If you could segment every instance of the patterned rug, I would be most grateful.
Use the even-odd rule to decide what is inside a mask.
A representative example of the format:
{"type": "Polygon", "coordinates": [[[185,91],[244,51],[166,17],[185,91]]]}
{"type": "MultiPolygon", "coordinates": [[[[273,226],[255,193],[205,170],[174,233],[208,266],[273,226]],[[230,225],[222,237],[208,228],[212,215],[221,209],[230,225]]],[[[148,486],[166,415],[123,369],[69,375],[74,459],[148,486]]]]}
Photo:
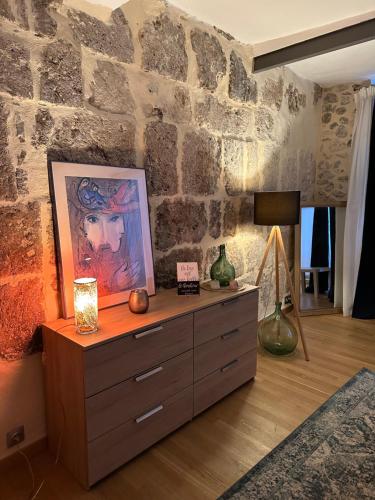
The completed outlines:
{"type": "Polygon", "coordinates": [[[233,499],[242,500],[310,499],[319,500],[327,499],[348,500],[375,499],[375,372],[363,368],[313,414],[263,459],[221,496],[221,500],[233,499]]]}

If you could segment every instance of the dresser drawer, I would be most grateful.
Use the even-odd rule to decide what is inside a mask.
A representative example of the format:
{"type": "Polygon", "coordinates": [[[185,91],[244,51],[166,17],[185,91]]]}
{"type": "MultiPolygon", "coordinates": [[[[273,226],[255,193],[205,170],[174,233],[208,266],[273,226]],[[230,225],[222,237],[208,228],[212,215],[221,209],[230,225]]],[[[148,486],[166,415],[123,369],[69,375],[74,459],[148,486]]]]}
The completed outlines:
{"type": "Polygon", "coordinates": [[[148,413],[141,414],[136,418],[93,441],[88,444],[89,470],[89,485],[93,484],[153,444],[191,419],[193,415],[193,388],[190,387],[169,399],[149,409],[148,413]]]}
{"type": "Polygon", "coordinates": [[[258,292],[256,291],[242,296],[229,299],[219,304],[211,306],[199,311],[194,314],[194,345],[197,346],[251,321],[257,321],[257,310],[258,292]]]}
{"type": "Polygon", "coordinates": [[[198,414],[234,390],[238,387],[254,377],[256,372],[256,349],[254,349],[238,358],[234,359],[229,363],[225,365],[221,368],[195,384],[194,389],[194,415],[198,414]]]}
{"type": "Polygon", "coordinates": [[[225,333],[218,337],[197,347],[194,351],[194,381],[199,380],[249,351],[256,347],[256,342],[257,322],[251,322],[225,333]]]}
{"type": "Polygon", "coordinates": [[[193,347],[193,315],[189,314],[161,324],[146,330],[131,334],[109,343],[91,349],[84,352],[84,366],[85,392],[86,396],[90,396],[110,387],[188,350],[193,347]]]}
{"type": "Polygon", "coordinates": [[[88,440],[90,441],[141,414],[151,407],[156,406],[160,401],[165,400],[189,386],[193,385],[193,351],[191,350],[158,365],[119,384],[86,399],[87,432],[88,440]]]}

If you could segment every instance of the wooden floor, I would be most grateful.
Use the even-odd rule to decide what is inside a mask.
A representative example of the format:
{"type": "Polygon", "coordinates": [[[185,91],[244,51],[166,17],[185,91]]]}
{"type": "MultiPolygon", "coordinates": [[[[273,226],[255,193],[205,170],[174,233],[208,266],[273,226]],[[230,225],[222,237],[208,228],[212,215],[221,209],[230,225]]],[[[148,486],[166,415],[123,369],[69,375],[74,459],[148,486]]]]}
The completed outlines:
{"type": "MultiPolygon", "coordinates": [[[[272,449],[363,366],[375,370],[375,321],[363,321],[350,319],[337,315],[328,315],[302,318],[309,346],[311,361],[305,362],[300,348],[292,358],[274,358],[260,352],[258,360],[258,373],[255,381],[244,386],[203,414],[101,482],[89,492],[82,489],[60,465],[54,465],[53,460],[46,451],[32,458],[38,486],[43,478],[45,482],[37,497],[41,500],[134,500],[148,499],[157,500],[212,499],[218,496],[272,449]]],[[[16,465],[6,474],[0,474],[0,498],[8,500],[29,498],[31,483],[26,465],[20,455],[16,465]]]]}
{"type": "Polygon", "coordinates": [[[334,309],[334,303],[330,302],[326,294],[319,294],[317,298],[315,298],[314,294],[306,293],[300,293],[300,307],[302,311],[308,310],[325,309],[334,309]]]}

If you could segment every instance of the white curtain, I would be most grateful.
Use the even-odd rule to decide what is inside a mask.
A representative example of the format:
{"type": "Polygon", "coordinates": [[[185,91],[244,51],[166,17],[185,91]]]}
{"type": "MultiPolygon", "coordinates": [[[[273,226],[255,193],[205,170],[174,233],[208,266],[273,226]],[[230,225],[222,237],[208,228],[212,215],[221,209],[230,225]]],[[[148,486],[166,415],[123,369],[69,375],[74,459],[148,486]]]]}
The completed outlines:
{"type": "Polygon", "coordinates": [[[372,114],[374,105],[375,91],[374,87],[368,88],[363,88],[355,95],[356,111],[355,121],[353,131],[353,152],[349,183],[345,224],[343,266],[343,313],[345,317],[351,315],[354,301],[361,255],[365,207],[369,160],[371,126],[372,114]]]}
{"type": "Polygon", "coordinates": [[[343,259],[344,239],[345,217],[345,211],[346,211],[344,207],[335,207],[335,230],[335,259],[334,282],[334,308],[343,308],[343,259]]]}

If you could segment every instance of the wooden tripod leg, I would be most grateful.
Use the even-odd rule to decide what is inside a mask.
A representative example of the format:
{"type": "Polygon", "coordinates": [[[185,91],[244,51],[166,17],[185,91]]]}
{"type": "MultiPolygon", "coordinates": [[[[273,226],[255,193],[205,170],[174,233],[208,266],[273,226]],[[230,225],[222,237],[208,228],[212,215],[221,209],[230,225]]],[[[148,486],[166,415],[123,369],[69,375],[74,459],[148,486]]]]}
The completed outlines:
{"type": "Polygon", "coordinates": [[[276,235],[276,229],[275,225],[272,229],[268,239],[266,247],[260,267],[256,281],[256,286],[258,286],[260,282],[269,252],[271,248],[272,242],[276,235]]]}
{"type": "Polygon", "coordinates": [[[298,304],[297,304],[293,285],[291,277],[288,266],[287,258],[282,238],[281,232],[279,227],[276,228],[276,236],[278,243],[279,248],[285,268],[287,280],[291,295],[294,307],[294,311],[302,343],[306,362],[309,361],[309,357],[306,343],[301,322],[298,309],[298,304]]]}
{"type": "Polygon", "coordinates": [[[280,303],[280,287],[279,270],[279,266],[278,247],[278,239],[276,234],[275,241],[275,279],[276,285],[275,283],[276,295],[276,303],[280,303]]]}

